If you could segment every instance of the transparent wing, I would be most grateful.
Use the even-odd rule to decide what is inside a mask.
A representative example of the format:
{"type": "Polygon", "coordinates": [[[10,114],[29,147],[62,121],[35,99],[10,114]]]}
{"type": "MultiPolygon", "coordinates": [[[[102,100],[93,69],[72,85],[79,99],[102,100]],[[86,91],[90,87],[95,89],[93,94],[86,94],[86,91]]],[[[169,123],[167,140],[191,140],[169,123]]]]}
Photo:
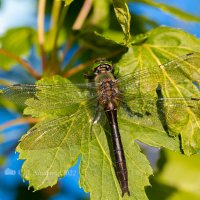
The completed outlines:
{"type": "MultiPolygon", "coordinates": [[[[88,100],[88,99],[96,96],[96,88],[95,83],[91,82],[93,83],[76,84],[72,84],[68,83],[64,84],[60,84],[38,85],[30,85],[22,84],[12,85],[4,89],[3,90],[2,95],[6,98],[20,105],[23,105],[26,100],[26,99],[36,97],[34,98],[38,98],[38,96],[48,99],[48,102],[51,103],[59,102],[63,105],[59,100],[63,100],[61,101],[66,104],[71,103],[79,103],[88,100]]],[[[59,106],[58,103],[57,106],[59,106]]]]}
{"type": "Polygon", "coordinates": [[[149,126],[160,127],[160,124],[168,133],[172,130],[178,132],[183,128],[184,124],[187,124],[189,116],[192,116],[196,122],[198,127],[200,126],[199,122],[200,120],[200,94],[198,88],[192,83],[195,82],[199,84],[200,80],[200,53],[190,53],[162,65],[144,69],[120,78],[118,83],[122,93],[122,106],[124,103],[127,116],[135,122],[144,127],[149,126]],[[159,90],[161,94],[157,94],[159,90]]]}
{"type": "Polygon", "coordinates": [[[196,82],[198,85],[200,82],[200,53],[190,53],[185,55],[184,55],[162,65],[159,65],[154,67],[146,68],[143,70],[139,70],[134,73],[129,74],[122,77],[117,81],[121,90],[124,92],[133,93],[137,95],[140,93],[151,93],[156,90],[157,86],[160,84],[163,89],[172,90],[178,90],[178,84],[183,82],[187,83],[196,82]]]}
{"type": "Polygon", "coordinates": [[[77,145],[79,146],[91,139],[92,130],[92,126],[95,120],[97,111],[96,102],[94,101],[84,106],[80,106],[74,110],[73,114],[65,116],[60,116],[52,120],[47,120],[40,122],[28,131],[27,134],[22,137],[20,141],[19,146],[21,149],[28,150],[55,148],[61,147],[62,148],[69,147],[73,145],[77,145]]]}
{"type": "Polygon", "coordinates": [[[200,123],[200,98],[169,98],[159,97],[161,98],[156,97],[152,98],[153,97],[147,95],[142,97],[136,96],[130,94],[125,96],[121,104],[123,109],[122,115],[125,115],[130,120],[134,120],[134,122],[144,127],[148,126],[157,127],[161,126],[166,132],[170,132],[170,131],[174,132],[179,133],[183,127],[187,122],[189,115],[194,116],[196,123],[200,123]]]}

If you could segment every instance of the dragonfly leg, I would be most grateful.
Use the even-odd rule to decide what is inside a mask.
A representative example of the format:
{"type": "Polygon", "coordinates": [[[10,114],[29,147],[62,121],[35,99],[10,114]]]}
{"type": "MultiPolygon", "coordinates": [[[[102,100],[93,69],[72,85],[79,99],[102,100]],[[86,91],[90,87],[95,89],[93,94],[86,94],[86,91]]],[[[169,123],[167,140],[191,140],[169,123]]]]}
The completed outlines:
{"type": "Polygon", "coordinates": [[[101,112],[99,112],[100,108],[99,110],[99,103],[98,105],[93,118],[92,119],[92,124],[90,130],[90,138],[92,141],[92,129],[93,125],[97,123],[101,117],[101,112]]]}

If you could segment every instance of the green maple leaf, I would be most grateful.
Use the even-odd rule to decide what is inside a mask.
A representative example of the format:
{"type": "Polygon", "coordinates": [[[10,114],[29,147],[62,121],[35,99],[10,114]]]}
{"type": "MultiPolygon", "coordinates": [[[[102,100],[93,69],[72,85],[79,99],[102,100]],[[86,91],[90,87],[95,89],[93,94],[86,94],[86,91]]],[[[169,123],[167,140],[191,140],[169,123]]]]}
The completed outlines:
{"type": "Polygon", "coordinates": [[[16,56],[23,56],[28,55],[28,53],[35,39],[36,33],[32,28],[22,27],[24,28],[15,28],[7,31],[4,35],[0,37],[1,47],[0,52],[1,68],[5,70],[9,70],[16,62],[16,60],[14,59],[8,59],[7,55],[6,55],[2,53],[2,49],[7,51],[16,56]],[[27,38],[27,40],[24,40],[24,38],[27,38]]]}

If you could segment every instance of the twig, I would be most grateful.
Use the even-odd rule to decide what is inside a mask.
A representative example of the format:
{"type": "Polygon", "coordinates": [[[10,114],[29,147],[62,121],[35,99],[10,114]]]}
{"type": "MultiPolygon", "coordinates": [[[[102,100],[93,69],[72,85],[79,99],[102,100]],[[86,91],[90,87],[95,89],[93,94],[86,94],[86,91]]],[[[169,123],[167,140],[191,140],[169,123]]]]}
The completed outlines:
{"type": "Polygon", "coordinates": [[[81,10],[76,20],[73,25],[72,29],[74,30],[78,30],[81,29],[82,26],[92,6],[92,0],[85,0],[85,1],[82,8],[81,9],[81,10]]]}
{"type": "Polygon", "coordinates": [[[0,48],[0,54],[2,54],[6,56],[15,60],[25,68],[36,80],[40,79],[40,75],[33,69],[31,65],[30,65],[25,61],[21,58],[4,49],[0,48]]]}
{"type": "Polygon", "coordinates": [[[41,54],[42,65],[43,71],[46,69],[46,55],[44,47],[44,24],[45,10],[46,0],[39,0],[38,9],[38,40],[40,48],[41,54]]]}
{"type": "Polygon", "coordinates": [[[36,123],[40,121],[38,118],[26,117],[22,118],[18,118],[5,123],[4,124],[0,126],[0,130],[3,130],[11,126],[14,126],[15,125],[28,123],[32,124],[36,123]]]}

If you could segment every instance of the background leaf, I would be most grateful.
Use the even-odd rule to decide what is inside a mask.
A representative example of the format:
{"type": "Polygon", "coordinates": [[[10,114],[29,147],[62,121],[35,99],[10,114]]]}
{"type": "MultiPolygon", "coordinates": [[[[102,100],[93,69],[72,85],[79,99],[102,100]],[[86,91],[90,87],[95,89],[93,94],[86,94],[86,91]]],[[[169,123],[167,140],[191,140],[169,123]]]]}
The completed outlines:
{"type": "Polygon", "coordinates": [[[161,199],[171,200],[175,200],[184,199],[182,200],[192,199],[196,200],[200,199],[199,181],[200,173],[199,174],[200,160],[199,155],[195,155],[188,157],[176,153],[171,151],[163,150],[159,162],[159,166],[158,171],[155,176],[151,180],[152,187],[147,187],[147,193],[150,200],[161,199]]]}
{"type": "Polygon", "coordinates": [[[131,36],[130,35],[130,17],[131,19],[128,7],[124,0],[113,0],[113,2],[115,13],[119,23],[120,23],[120,24],[125,36],[125,42],[128,43],[128,40],[129,42],[131,36]]]}
{"type": "Polygon", "coordinates": [[[89,21],[91,24],[102,28],[103,30],[108,29],[109,25],[109,12],[110,2],[106,0],[98,1],[99,0],[94,0],[93,3],[93,10],[92,14],[89,19],[89,21]]]}
{"type": "Polygon", "coordinates": [[[119,39],[117,40],[113,40],[113,38],[111,38],[111,32],[109,35],[109,33],[104,36],[103,34],[100,34],[96,32],[88,31],[84,31],[79,34],[80,39],[84,41],[83,42],[87,45],[91,47],[90,48],[96,49],[100,51],[102,54],[102,51],[110,51],[111,53],[111,48],[113,52],[113,50],[117,50],[122,49],[127,50],[127,47],[125,45],[121,44],[121,40],[122,41],[120,37],[121,35],[117,37],[119,39]]]}
{"type": "MultiPolygon", "coordinates": [[[[29,52],[32,46],[36,36],[36,31],[31,28],[25,27],[23,28],[16,28],[8,30],[4,35],[0,37],[1,48],[6,50],[18,56],[22,57],[28,55],[29,52]],[[26,39],[26,40],[24,39],[25,37],[26,39]]],[[[13,66],[12,65],[16,63],[16,61],[5,56],[1,54],[0,55],[0,61],[1,59],[0,67],[6,70],[13,66]]]]}

